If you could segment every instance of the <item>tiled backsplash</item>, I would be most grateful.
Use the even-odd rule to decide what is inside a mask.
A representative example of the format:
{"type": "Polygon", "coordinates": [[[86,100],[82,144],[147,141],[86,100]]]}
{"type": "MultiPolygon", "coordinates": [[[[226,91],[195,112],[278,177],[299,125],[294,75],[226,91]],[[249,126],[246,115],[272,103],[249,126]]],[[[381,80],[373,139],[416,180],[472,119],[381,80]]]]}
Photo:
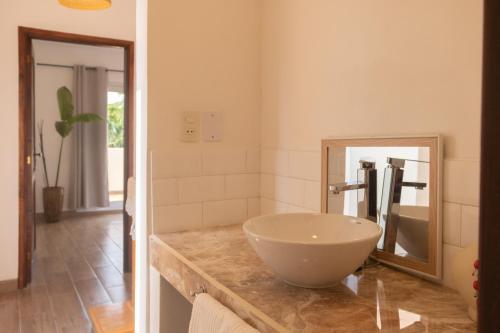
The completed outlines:
{"type": "MultiPolygon", "coordinates": [[[[480,171],[480,164],[479,160],[452,159],[444,160],[443,181],[443,243],[443,280],[444,284],[453,287],[453,278],[450,272],[454,256],[463,248],[467,247],[472,243],[477,243],[479,236],[479,193],[480,171]]],[[[470,263],[471,267],[472,274],[472,263],[470,263]]]]}
{"type": "MultiPolygon", "coordinates": [[[[320,188],[321,166],[321,151],[299,151],[263,148],[259,149],[236,148],[234,149],[194,150],[159,152],[152,153],[153,212],[153,231],[159,233],[236,223],[240,223],[249,217],[278,212],[320,212],[321,196],[320,188]]],[[[453,280],[449,272],[453,258],[461,249],[478,240],[479,210],[479,160],[446,159],[443,166],[443,256],[444,284],[452,286],[453,280]]]]}
{"type": "Polygon", "coordinates": [[[152,195],[153,229],[154,233],[168,232],[235,223],[240,223],[249,217],[260,215],[260,149],[233,148],[231,149],[215,149],[207,150],[187,149],[183,151],[156,151],[152,153],[152,195]]]}
{"type": "Polygon", "coordinates": [[[261,154],[262,158],[261,179],[261,210],[263,214],[278,212],[320,212],[320,200],[321,156],[320,152],[306,152],[268,149],[263,149],[261,154]]]}

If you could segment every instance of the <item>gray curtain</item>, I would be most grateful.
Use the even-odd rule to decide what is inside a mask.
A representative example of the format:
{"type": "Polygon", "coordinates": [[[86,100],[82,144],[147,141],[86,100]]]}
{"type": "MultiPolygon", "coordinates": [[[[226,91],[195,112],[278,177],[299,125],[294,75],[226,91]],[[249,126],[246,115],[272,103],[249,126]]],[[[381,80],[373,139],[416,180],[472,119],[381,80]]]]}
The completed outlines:
{"type": "Polygon", "coordinates": [[[81,65],[74,65],[74,85],[75,113],[97,113],[105,120],[96,122],[75,125],[74,134],[74,189],[75,209],[85,209],[109,206],[107,140],[107,97],[108,80],[106,70],[101,67],[89,69],[81,65]]]}

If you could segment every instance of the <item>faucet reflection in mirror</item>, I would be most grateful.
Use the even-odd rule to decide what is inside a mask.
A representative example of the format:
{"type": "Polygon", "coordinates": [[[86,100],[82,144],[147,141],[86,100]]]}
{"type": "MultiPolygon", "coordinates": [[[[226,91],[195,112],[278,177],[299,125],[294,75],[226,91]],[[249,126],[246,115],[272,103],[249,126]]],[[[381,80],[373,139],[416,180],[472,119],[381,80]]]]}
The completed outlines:
{"type": "Polygon", "coordinates": [[[438,174],[441,150],[438,135],[429,137],[393,138],[334,139],[323,141],[323,192],[322,206],[323,212],[362,217],[380,224],[384,231],[383,235],[377,245],[374,255],[378,260],[424,274],[433,278],[440,278],[441,266],[440,256],[441,250],[441,223],[438,212],[439,208],[438,174]]]}
{"type": "MultiPolygon", "coordinates": [[[[402,205],[402,197],[404,196],[406,188],[413,188],[416,190],[424,190],[427,186],[427,181],[422,182],[416,181],[404,181],[405,177],[405,164],[418,163],[429,163],[428,161],[410,160],[388,157],[387,164],[388,164],[384,170],[384,179],[382,189],[379,218],[378,221],[385,232],[378,245],[379,248],[389,252],[404,256],[409,256],[421,260],[426,261],[428,256],[428,244],[427,240],[428,226],[428,199],[418,200],[418,193],[414,196],[415,200],[406,200],[414,204],[412,205],[402,205]]],[[[425,178],[419,172],[428,175],[428,171],[417,166],[417,173],[411,176],[416,177],[425,178]]]]}

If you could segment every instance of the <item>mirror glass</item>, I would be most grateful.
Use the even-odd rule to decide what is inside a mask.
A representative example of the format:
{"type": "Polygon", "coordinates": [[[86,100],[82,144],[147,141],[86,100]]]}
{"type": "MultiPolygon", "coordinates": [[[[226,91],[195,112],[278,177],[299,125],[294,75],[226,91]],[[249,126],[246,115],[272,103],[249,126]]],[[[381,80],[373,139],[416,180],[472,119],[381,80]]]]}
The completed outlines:
{"type": "Polygon", "coordinates": [[[383,234],[378,243],[376,251],[386,260],[396,257],[405,260],[396,260],[400,263],[407,261],[416,265],[408,265],[414,269],[420,268],[432,274],[436,272],[436,245],[437,239],[435,231],[437,229],[436,190],[435,164],[438,159],[430,155],[436,154],[435,145],[430,141],[421,141],[416,138],[414,143],[407,139],[403,141],[389,139],[377,139],[372,142],[368,139],[360,140],[330,140],[324,143],[324,170],[326,182],[322,188],[325,192],[323,210],[328,213],[334,213],[365,218],[380,224],[383,229],[383,234]]]}

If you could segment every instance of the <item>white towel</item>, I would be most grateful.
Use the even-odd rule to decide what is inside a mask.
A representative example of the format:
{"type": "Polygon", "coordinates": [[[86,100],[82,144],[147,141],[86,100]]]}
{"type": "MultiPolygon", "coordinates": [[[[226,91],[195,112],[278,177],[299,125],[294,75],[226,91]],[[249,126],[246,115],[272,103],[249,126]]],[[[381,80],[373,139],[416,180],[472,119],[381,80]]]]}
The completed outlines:
{"type": "Polygon", "coordinates": [[[235,314],[205,292],[196,296],[193,307],[189,328],[189,333],[258,333],[260,332],[250,326],[235,314]]]}

